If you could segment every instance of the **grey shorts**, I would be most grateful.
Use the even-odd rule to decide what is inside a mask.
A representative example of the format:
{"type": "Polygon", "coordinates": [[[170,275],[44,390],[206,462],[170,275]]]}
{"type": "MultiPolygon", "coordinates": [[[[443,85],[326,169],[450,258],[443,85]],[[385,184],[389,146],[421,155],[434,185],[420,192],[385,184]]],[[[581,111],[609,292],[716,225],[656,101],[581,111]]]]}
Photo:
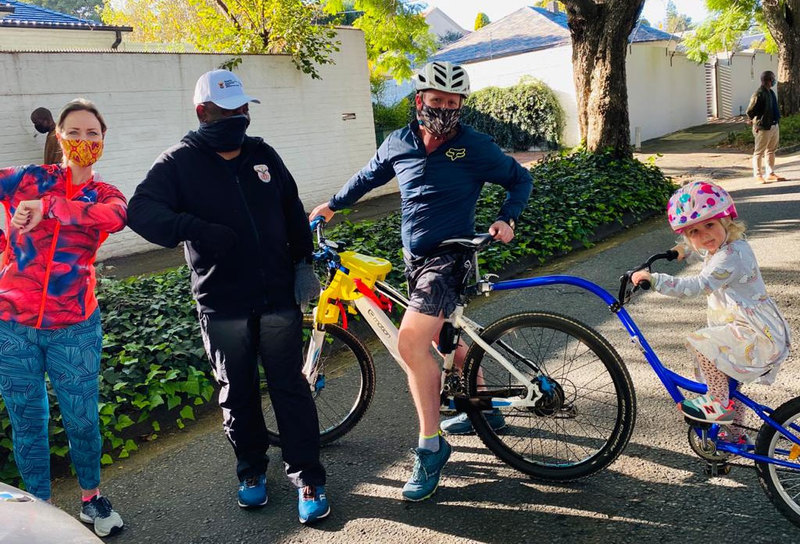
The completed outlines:
{"type": "Polygon", "coordinates": [[[443,315],[447,317],[454,311],[465,282],[472,269],[472,262],[468,253],[460,252],[445,253],[423,258],[413,258],[404,250],[405,274],[408,281],[409,299],[410,303],[408,308],[425,315],[436,316],[443,315]]]}

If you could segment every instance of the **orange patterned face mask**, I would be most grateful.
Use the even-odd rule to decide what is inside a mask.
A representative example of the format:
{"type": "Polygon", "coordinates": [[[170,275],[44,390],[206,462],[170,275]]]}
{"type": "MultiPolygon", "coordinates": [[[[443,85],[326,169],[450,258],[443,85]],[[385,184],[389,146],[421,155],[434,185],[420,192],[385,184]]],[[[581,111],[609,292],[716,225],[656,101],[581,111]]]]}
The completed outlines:
{"type": "Polygon", "coordinates": [[[103,152],[103,141],[61,139],[61,143],[65,158],[82,167],[86,167],[90,166],[99,160],[103,152]]]}

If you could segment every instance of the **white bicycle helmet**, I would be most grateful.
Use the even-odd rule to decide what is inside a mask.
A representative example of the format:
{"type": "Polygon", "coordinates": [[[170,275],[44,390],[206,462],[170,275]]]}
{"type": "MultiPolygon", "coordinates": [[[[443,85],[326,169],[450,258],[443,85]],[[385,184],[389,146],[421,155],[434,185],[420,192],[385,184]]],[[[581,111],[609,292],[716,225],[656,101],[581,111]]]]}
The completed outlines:
{"type": "Polygon", "coordinates": [[[414,81],[416,92],[432,89],[462,95],[465,99],[470,93],[470,85],[468,76],[464,68],[446,61],[436,61],[426,64],[414,77],[414,81]]]}

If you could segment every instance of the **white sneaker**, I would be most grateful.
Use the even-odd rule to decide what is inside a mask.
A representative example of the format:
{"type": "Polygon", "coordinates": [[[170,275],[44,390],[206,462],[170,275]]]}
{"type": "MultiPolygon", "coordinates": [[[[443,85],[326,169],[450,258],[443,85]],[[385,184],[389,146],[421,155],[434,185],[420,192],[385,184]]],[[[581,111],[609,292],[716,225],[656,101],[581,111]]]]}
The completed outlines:
{"type": "Polygon", "coordinates": [[[119,514],[113,510],[111,503],[106,497],[98,495],[91,499],[91,501],[84,502],[80,514],[80,518],[82,522],[94,525],[94,531],[98,536],[103,537],[115,534],[121,530],[123,526],[123,522],[119,514]]]}

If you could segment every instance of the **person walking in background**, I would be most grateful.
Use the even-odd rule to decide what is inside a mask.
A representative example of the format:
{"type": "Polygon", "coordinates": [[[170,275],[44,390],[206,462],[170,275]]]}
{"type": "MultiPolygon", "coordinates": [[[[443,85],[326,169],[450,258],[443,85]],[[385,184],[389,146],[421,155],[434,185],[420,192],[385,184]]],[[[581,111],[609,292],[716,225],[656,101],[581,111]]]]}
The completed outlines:
{"type": "Polygon", "coordinates": [[[761,74],[761,85],[752,96],[746,112],[752,123],[752,128],[755,140],[753,158],[753,174],[756,181],[761,184],[777,181],[786,181],[786,178],[780,176],[774,172],[775,160],[775,152],[779,143],[779,128],[780,112],[776,95],[772,88],[775,84],[774,72],[766,71],[761,74]],[[766,177],[762,174],[762,165],[764,154],[767,160],[766,177]]]}
{"type": "MultiPolygon", "coordinates": [[[[527,203],[532,187],[531,174],[512,158],[504,154],[491,138],[459,122],[461,108],[470,91],[469,77],[463,67],[447,62],[433,62],[424,66],[414,77],[415,89],[416,121],[391,133],[365,167],[353,176],[329,202],[318,205],[309,216],[310,221],[320,215],[329,221],[335,212],[352,205],[369,191],[397,177],[402,200],[402,239],[410,303],[399,328],[398,348],[407,368],[409,387],[419,419],[419,433],[412,474],[402,491],[404,500],[421,501],[433,495],[439,484],[441,472],[451,453],[451,445],[441,436],[439,418],[441,379],[440,367],[430,352],[431,340],[438,337],[445,319],[454,311],[467,268],[468,257],[460,251],[442,251],[436,248],[445,239],[475,235],[475,206],[485,183],[495,183],[505,188],[508,194],[488,232],[505,244],[513,240],[515,221],[527,203]]],[[[473,430],[463,413],[442,423],[441,430],[453,434],[465,434],[473,430]]],[[[484,414],[493,430],[505,427],[505,420],[498,410],[484,414]]],[[[456,363],[463,362],[464,347],[462,343],[456,353],[456,363]]]]}
{"type": "Polygon", "coordinates": [[[203,341],[220,389],[219,403],[223,413],[223,427],[237,457],[238,503],[243,509],[267,504],[266,478],[268,438],[262,410],[258,362],[260,355],[280,435],[286,474],[298,490],[298,512],[302,524],[327,517],[330,509],[325,489],[326,473],[319,460],[319,426],[315,403],[302,370],[302,308],[319,295],[320,285],[312,266],[312,237],[294,180],[276,151],[261,139],[245,135],[250,122],[249,103],[259,101],[245,94],[240,78],[226,70],[215,70],[202,75],[196,83],[194,102],[200,126],[159,157],[136,190],[129,207],[130,227],[151,242],[171,248],[185,241],[185,256],[192,273],[192,290],[197,303],[203,341]]]}
{"type": "Polygon", "coordinates": [[[106,125],[95,105],[84,99],[69,101],[61,113],[56,128],[64,156],[63,163],[0,169],[0,198],[10,219],[8,237],[3,251],[0,278],[0,389],[12,423],[14,458],[27,490],[43,500],[50,500],[50,451],[48,437],[49,411],[45,372],[57,397],[70,448],[70,455],[82,492],[81,521],[93,524],[95,533],[104,537],[122,529],[123,520],[99,490],[102,443],[99,427],[99,375],[103,334],[98,304],[94,294],[95,272],[93,264],[96,252],[109,234],[123,229],[126,221],[126,199],[116,187],[98,180],[92,166],[102,155],[106,125]]]}
{"type": "Polygon", "coordinates": [[[56,124],[49,109],[42,107],[38,107],[31,113],[30,117],[35,129],[38,133],[46,135],[44,150],[43,164],[60,164],[62,160],[62,152],[56,134],[56,124]]]}

